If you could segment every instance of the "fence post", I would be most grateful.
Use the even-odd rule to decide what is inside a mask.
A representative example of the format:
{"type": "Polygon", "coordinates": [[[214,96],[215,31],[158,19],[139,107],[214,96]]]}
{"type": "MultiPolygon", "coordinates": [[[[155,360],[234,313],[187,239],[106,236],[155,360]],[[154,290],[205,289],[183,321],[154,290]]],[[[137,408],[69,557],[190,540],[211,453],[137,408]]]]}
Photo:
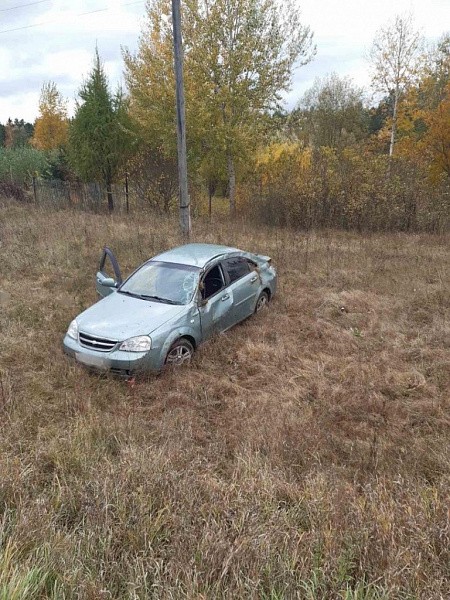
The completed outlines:
{"type": "Polygon", "coordinates": [[[129,211],[129,197],[128,178],[128,172],[126,172],[125,175],[125,187],[126,205],[126,212],[128,215],[129,211]]]}
{"type": "Polygon", "coordinates": [[[36,181],[36,177],[34,174],[32,178],[33,190],[34,200],[37,205],[37,196],[36,181]]]}

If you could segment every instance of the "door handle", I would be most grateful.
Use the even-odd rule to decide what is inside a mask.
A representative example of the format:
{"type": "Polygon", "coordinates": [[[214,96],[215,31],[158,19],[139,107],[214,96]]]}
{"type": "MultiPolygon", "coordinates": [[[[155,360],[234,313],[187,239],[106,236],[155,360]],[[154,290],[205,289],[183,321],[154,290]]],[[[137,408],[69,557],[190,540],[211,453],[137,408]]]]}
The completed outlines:
{"type": "Polygon", "coordinates": [[[256,276],[255,276],[251,278],[250,282],[253,283],[257,281],[258,277],[256,276]]]}
{"type": "Polygon", "coordinates": [[[226,295],[222,296],[221,301],[224,301],[230,298],[229,294],[224,294],[226,295]]]}

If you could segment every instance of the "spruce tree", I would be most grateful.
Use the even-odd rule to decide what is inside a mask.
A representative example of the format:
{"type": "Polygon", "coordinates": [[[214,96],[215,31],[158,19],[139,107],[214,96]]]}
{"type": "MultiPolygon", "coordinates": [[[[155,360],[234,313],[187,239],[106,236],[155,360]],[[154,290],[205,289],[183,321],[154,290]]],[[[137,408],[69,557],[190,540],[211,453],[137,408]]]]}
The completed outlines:
{"type": "Polygon", "coordinates": [[[108,82],[97,48],[93,68],[88,77],[79,90],[79,100],[76,106],[76,113],[69,130],[69,160],[74,171],[85,181],[96,181],[104,184],[107,192],[108,208],[111,213],[114,208],[112,185],[120,168],[127,156],[130,143],[130,131],[128,124],[127,103],[120,88],[114,95],[110,91],[108,82]]]}

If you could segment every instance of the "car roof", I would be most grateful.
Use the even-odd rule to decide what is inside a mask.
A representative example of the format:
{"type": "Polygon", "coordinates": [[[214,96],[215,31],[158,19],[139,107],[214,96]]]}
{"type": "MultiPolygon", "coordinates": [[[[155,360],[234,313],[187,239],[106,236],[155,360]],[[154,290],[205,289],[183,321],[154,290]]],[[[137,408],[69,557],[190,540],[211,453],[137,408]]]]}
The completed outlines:
{"type": "Polygon", "coordinates": [[[152,260],[156,260],[164,262],[176,263],[185,265],[194,266],[201,268],[205,266],[208,262],[216,257],[226,254],[240,252],[238,249],[222,245],[202,243],[192,243],[177,247],[155,256],[152,260]]]}

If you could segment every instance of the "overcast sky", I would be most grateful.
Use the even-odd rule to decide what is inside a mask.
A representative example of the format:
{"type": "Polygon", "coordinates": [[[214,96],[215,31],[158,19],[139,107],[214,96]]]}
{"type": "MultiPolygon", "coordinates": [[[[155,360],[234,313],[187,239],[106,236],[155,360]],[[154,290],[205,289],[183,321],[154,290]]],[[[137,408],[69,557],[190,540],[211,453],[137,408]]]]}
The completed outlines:
{"type": "MultiPolygon", "coordinates": [[[[73,111],[74,99],[80,84],[91,68],[96,42],[112,85],[122,82],[122,64],[121,45],[136,50],[145,12],[145,0],[0,0],[0,122],[4,124],[9,117],[34,121],[37,115],[40,90],[44,82],[54,81],[63,95],[69,100],[70,113],[73,111]]],[[[435,41],[445,32],[450,30],[450,0],[296,0],[302,8],[303,22],[312,28],[318,53],[312,63],[297,70],[294,75],[292,91],[286,97],[287,106],[292,107],[317,76],[323,76],[333,71],[341,75],[348,75],[360,86],[368,87],[369,79],[364,56],[370,46],[377,29],[398,14],[412,13],[416,25],[428,41],[435,41]]]]}

